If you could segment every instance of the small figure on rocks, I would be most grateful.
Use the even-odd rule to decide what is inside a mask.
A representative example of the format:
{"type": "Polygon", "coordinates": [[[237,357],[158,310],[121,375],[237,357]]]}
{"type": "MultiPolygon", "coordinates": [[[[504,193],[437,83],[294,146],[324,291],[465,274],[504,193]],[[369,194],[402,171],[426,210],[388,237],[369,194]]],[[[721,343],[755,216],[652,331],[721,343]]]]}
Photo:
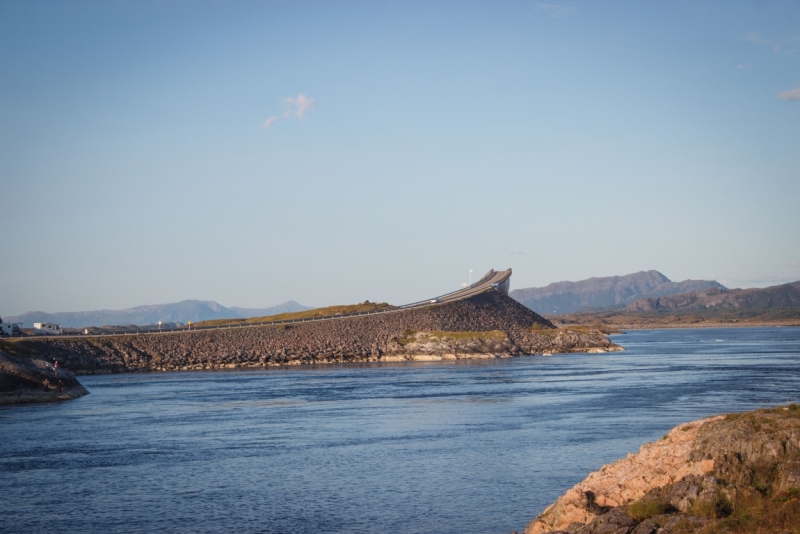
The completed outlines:
{"type": "Polygon", "coordinates": [[[57,390],[60,394],[62,391],[63,385],[64,385],[63,381],[59,379],[58,382],[58,386],[57,390]]]}
{"type": "Polygon", "coordinates": [[[49,391],[49,387],[50,383],[48,379],[46,377],[45,380],[43,382],[44,391],[49,391]]]}
{"type": "Polygon", "coordinates": [[[58,368],[58,362],[54,357],[53,362],[53,368],[56,372],[58,368]]]}

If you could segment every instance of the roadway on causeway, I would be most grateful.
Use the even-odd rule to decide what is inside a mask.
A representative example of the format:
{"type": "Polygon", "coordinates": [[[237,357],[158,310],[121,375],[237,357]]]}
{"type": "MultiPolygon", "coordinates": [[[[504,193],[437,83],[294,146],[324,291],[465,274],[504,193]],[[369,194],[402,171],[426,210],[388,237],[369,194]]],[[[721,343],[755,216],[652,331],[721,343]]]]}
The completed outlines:
{"type": "Polygon", "coordinates": [[[491,270],[474,284],[462,289],[436,297],[404,305],[365,312],[308,318],[277,321],[198,327],[191,328],[185,327],[166,330],[144,330],[136,332],[128,332],[93,334],[68,334],[59,336],[45,335],[39,335],[34,337],[79,337],[83,338],[134,335],[165,335],[190,332],[199,332],[223,329],[238,329],[287,324],[294,324],[332,320],[339,320],[352,317],[389,313],[393,313],[410,309],[434,306],[444,303],[466,299],[494,289],[500,289],[510,278],[513,271],[509,269],[504,271],[497,271],[491,270]]]}

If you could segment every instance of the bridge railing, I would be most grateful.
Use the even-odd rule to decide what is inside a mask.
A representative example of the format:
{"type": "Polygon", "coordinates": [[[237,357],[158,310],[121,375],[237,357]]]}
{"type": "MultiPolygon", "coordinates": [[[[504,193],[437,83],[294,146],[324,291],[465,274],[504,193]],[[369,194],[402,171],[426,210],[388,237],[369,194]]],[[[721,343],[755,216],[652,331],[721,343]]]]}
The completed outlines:
{"type": "Polygon", "coordinates": [[[84,338],[95,337],[145,335],[156,334],[170,334],[186,332],[209,331],[231,329],[238,329],[255,327],[288,325],[339,319],[358,316],[363,316],[397,312],[414,308],[437,304],[442,300],[452,301],[461,299],[453,299],[452,297],[463,292],[463,299],[493,289],[489,282],[495,277],[490,277],[481,284],[477,283],[461,289],[432,298],[403,305],[367,311],[296,319],[287,319],[283,320],[246,323],[235,323],[224,325],[215,325],[191,327],[163,328],[155,328],[132,331],[113,332],[94,334],[85,334],[78,332],[65,333],[60,335],[38,334],[33,337],[79,337],[84,338]],[[480,288],[484,283],[486,288],[480,288]]]}

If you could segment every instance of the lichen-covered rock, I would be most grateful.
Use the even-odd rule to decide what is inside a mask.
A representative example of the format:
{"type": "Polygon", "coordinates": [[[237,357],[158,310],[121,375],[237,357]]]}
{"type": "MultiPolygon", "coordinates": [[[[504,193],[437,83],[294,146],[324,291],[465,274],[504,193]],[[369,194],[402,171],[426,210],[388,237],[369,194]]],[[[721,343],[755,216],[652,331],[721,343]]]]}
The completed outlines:
{"type": "Polygon", "coordinates": [[[713,460],[699,458],[696,462],[690,459],[698,429],[706,423],[721,418],[717,417],[677,427],[657,442],[645,444],[638,453],[629,455],[623,459],[603,467],[569,490],[530,524],[525,532],[532,534],[537,534],[563,529],[574,523],[590,523],[598,514],[598,510],[621,506],[644,497],[650,490],[667,485],[689,475],[704,475],[713,468],[713,460]]]}
{"type": "Polygon", "coordinates": [[[638,453],[603,467],[569,490],[528,525],[525,533],[567,532],[574,534],[618,533],[623,534],[662,534],[707,531],[731,532],[800,533],[800,405],[714,417],[679,426],[657,442],[644,445],[638,453]]]}

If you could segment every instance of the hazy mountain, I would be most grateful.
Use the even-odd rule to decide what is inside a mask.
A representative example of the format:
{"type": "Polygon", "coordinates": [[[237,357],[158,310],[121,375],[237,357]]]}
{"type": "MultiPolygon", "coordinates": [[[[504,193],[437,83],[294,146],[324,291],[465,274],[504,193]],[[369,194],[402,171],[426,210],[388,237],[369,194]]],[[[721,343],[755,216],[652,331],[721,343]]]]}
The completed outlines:
{"type": "Polygon", "coordinates": [[[688,280],[681,282],[673,282],[658,271],[650,270],[621,276],[605,277],[597,277],[575,282],[557,282],[544,287],[519,289],[510,292],[510,296],[529,308],[542,314],[563,314],[591,310],[620,308],[642,298],[655,297],[700,291],[713,288],[727,289],[716,281],[688,280]]]}
{"type": "Polygon", "coordinates": [[[314,308],[304,306],[294,301],[291,300],[284,303],[274,306],[266,308],[252,308],[232,307],[228,308],[238,313],[240,317],[248,318],[253,317],[258,317],[309,310],[314,308]]]}
{"type": "Polygon", "coordinates": [[[800,281],[766,288],[736,289],[720,289],[714,288],[703,291],[686,293],[675,295],[641,299],[636,301],[624,308],[621,312],[685,312],[703,310],[762,309],[787,308],[800,307],[800,281]]]}
{"type": "Polygon", "coordinates": [[[176,303],[140,306],[122,310],[100,310],[80,312],[67,312],[49,313],[38,311],[28,312],[19,316],[3,317],[4,322],[22,323],[23,327],[31,328],[34,322],[48,322],[57,323],[66,328],[79,328],[91,326],[120,325],[152,325],[159,321],[180,323],[229,318],[244,318],[311,309],[292,301],[268,308],[255,309],[234,307],[227,308],[214,301],[187,300],[176,303]]]}

